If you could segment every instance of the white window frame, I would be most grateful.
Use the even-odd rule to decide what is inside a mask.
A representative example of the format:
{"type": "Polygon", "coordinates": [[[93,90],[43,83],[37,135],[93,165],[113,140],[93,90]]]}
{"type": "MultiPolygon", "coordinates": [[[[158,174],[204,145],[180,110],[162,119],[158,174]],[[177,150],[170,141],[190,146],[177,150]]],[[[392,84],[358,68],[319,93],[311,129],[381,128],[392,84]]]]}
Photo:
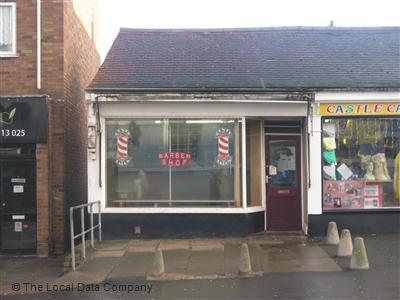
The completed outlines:
{"type": "MultiPolygon", "coordinates": [[[[123,207],[123,208],[107,206],[107,183],[106,179],[107,145],[106,135],[103,133],[102,140],[102,158],[103,156],[102,165],[103,167],[102,172],[102,176],[105,187],[103,190],[103,198],[102,209],[104,213],[116,213],[124,212],[133,213],[131,212],[140,213],[164,212],[169,213],[189,213],[198,212],[224,213],[229,212],[231,213],[263,211],[264,210],[262,206],[255,206],[250,209],[247,209],[246,200],[247,195],[246,182],[241,182],[241,191],[240,196],[245,198],[241,200],[241,205],[238,207],[199,207],[155,207],[157,208],[149,207],[123,207]]],[[[138,116],[118,117],[105,117],[101,118],[102,132],[106,132],[106,121],[111,119],[114,120],[130,118],[128,119],[159,119],[160,117],[142,117],[138,116]]],[[[245,117],[232,117],[228,117],[242,122],[242,130],[238,132],[240,136],[245,133],[245,117]]],[[[246,155],[242,153],[239,157],[242,164],[242,175],[246,173],[246,155]]],[[[196,118],[203,118],[212,119],[227,118],[227,116],[222,116],[220,117],[193,117],[196,118]]],[[[242,139],[242,152],[246,147],[246,138],[242,139]]],[[[183,120],[189,117],[182,116],[180,117],[176,117],[173,119],[181,119],[183,120]]],[[[171,119],[171,117],[161,117],[166,119],[171,119]]],[[[233,201],[237,201],[236,194],[233,201]]],[[[242,180],[246,177],[242,176],[242,180]]]]}
{"type": "Polygon", "coordinates": [[[16,48],[17,38],[16,30],[17,32],[16,23],[16,3],[14,2],[1,2],[0,5],[0,7],[4,7],[5,6],[11,7],[12,13],[12,26],[13,34],[12,47],[11,51],[0,51],[0,57],[16,57],[18,56],[16,51],[17,47],[16,48]]]}
{"type": "MultiPolygon", "coordinates": [[[[164,100],[157,99],[151,100],[132,100],[131,102],[119,103],[111,96],[99,96],[100,107],[99,111],[100,117],[100,129],[103,134],[100,141],[101,145],[101,155],[96,159],[102,159],[101,164],[101,171],[98,173],[99,162],[96,160],[88,159],[88,166],[89,181],[88,188],[88,202],[101,200],[101,205],[102,213],[135,214],[159,213],[172,214],[170,213],[195,214],[208,213],[223,214],[236,214],[262,212],[266,210],[265,183],[262,184],[262,204],[258,206],[252,206],[244,208],[243,201],[241,207],[199,207],[195,208],[185,207],[150,207],[146,208],[142,207],[106,207],[106,187],[105,189],[106,176],[105,159],[106,155],[105,120],[109,118],[115,119],[122,118],[162,118],[167,116],[169,118],[229,118],[244,119],[256,117],[264,119],[268,117],[278,116],[284,113],[288,116],[293,117],[306,117],[307,109],[307,101],[297,101],[249,100],[233,99],[226,101],[221,100],[204,103],[204,101],[182,99],[164,100]],[[102,187],[97,186],[96,179],[102,181],[102,187]]],[[[265,164],[264,133],[262,135],[262,160],[264,166],[265,164]]],[[[89,114],[89,121],[95,122],[95,115],[89,114]]],[[[242,183],[242,192],[247,196],[246,186],[242,183]]],[[[262,171],[262,183],[265,179],[265,169],[263,166],[262,171]]],[[[242,163],[242,172],[246,173],[246,166],[242,163]]],[[[260,128],[261,132],[263,133],[263,125],[261,121],[260,128]]],[[[97,212],[97,206],[95,206],[93,211],[97,212]]]]}

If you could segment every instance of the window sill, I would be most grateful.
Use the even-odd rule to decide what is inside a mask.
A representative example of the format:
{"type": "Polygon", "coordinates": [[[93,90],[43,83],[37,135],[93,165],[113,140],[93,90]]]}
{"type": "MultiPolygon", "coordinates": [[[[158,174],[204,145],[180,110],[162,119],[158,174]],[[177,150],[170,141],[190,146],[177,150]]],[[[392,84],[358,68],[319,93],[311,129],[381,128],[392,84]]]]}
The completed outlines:
{"type": "Polygon", "coordinates": [[[243,208],[239,207],[231,208],[135,208],[131,207],[121,208],[114,208],[108,207],[102,209],[102,213],[126,213],[137,214],[154,213],[177,214],[238,214],[243,214],[261,212],[266,210],[262,207],[255,207],[243,208]]]}
{"type": "Polygon", "coordinates": [[[18,58],[20,55],[17,53],[0,53],[0,58],[18,58]]]}

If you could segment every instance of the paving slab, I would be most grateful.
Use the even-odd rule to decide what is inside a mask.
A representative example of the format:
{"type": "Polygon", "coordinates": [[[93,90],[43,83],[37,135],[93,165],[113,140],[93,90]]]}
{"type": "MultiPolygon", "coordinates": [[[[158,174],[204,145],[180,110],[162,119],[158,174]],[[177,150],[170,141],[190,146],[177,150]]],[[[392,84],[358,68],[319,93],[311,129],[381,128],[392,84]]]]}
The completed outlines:
{"type": "Polygon", "coordinates": [[[263,258],[263,271],[266,273],[272,273],[293,272],[299,272],[303,269],[301,269],[301,265],[299,261],[295,259],[287,260],[283,261],[271,260],[267,258],[263,258]]]}
{"type": "Polygon", "coordinates": [[[190,246],[190,240],[164,240],[160,242],[160,249],[164,251],[165,250],[189,250],[190,246]]]}
{"type": "Polygon", "coordinates": [[[224,246],[224,274],[227,276],[238,275],[239,273],[239,265],[240,255],[241,243],[225,243],[224,246]]]}
{"type": "Polygon", "coordinates": [[[88,260],[83,264],[77,268],[78,271],[83,273],[92,274],[102,277],[103,279],[118,265],[120,261],[120,257],[118,256],[116,257],[100,257],[92,258],[88,260]]]}
{"type": "Polygon", "coordinates": [[[96,258],[111,257],[120,257],[124,255],[126,251],[124,250],[110,250],[104,251],[100,250],[98,251],[94,251],[92,255],[92,258],[96,258]]]}
{"type": "Polygon", "coordinates": [[[137,253],[133,252],[127,252],[124,256],[119,258],[119,262],[115,267],[108,275],[105,279],[115,280],[125,278],[145,277],[150,271],[153,265],[154,259],[154,253],[148,252],[137,253]]]}
{"type": "Polygon", "coordinates": [[[342,270],[339,265],[334,262],[334,260],[329,257],[325,258],[313,259],[302,260],[298,260],[301,266],[301,271],[308,272],[306,271],[321,272],[338,272],[342,271],[342,270]]]}
{"type": "Polygon", "coordinates": [[[188,263],[190,255],[190,251],[189,250],[185,250],[179,249],[180,250],[175,250],[163,251],[165,270],[166,273],[172,273],[187,274],[187,271],[188,263]]]}
{"type": "Polygon", "coordinates": [[[213,251],[192,251],[189,259],[188,268],[188,273],[195,276],[214,275],[224,275],[224,251],[218,250],[213,251]]]}
{"type": "Polygon", "coordinates": [[[196,239],[192,240],[192,251],[214,251],[214,250],[218,251],[222,251],[224,250],[224,246],[222,242],[220,240],[210,239],[196,239]]]}
{"type": "Polygon", "coordinates": [[[156,248],[160,243],[160,241],[158,240],[133,240],[131,241],[130,241],[126,249],[127,252],[154,252],[156,248]]]}
{"type": "Polygon", "coordinates": [[[272,245],[260,245],[262,260],[264,272],[305,272],[309,271],[320,272],[336,272],[342,270],[329,255],[326,254],[320,247],[301,243],[299,244],[291,244],[286,243],[280,246],[278,245],[270,246],[272,245]]]}
{"type": "Polygon", "coordinates": [[[295,253],[285,246],[275,246],[271,247],[271,246],[267,248],[262,248],[261,253],[262,256],[272,261],[282,261],[298,259],[295,253]]]}
{"type": "Polygon", "coordinates": [[[97,250],[108,251],[124,250],[127,246],[129,244],[129,240],[103,240],[102,242],[94,244],[97,250]]]}
{"type": "Polygon", "coordinates": [[[316,260],[322,258],[326,258],[330,256],[318,246],[310,245],[303,246],[301,245],[295,245],[297,246],[290,247],[290,250],[298,257],[302,259],[312,259],[316,260]]]}
{"type": "Polygon", "coordinates": [[[251,242],[249,245],[248,243],[250,259],[252,268],[252,272],[261,272],[263,271],[262,260],[262,251],[260,251],[260,249],[257,244],[253,244],[251,242]]]}
{"type": "Polygon", "coordinates": [[[220,239],[221,243],[226,244],[240,244],[247,241],[247,238],[243,237],[230,237],[226,238],[220,239]]]}
{"type": "Polygon", "coordinates": [[[26,282],[36,284],[42,284],[47,282],[51,282],[54,278],[57,278],[64,273],[63,264],[64,258],[60,256],[59,257],[39,258],[35,257],[25,258],[10,258],[4,257],[0,258],[0,262],[1,266],[0,271],[0,300],[2,295],[8,294],[12,294],[16,293],[12,289],[12,283],[22,283],[26,282]]]}

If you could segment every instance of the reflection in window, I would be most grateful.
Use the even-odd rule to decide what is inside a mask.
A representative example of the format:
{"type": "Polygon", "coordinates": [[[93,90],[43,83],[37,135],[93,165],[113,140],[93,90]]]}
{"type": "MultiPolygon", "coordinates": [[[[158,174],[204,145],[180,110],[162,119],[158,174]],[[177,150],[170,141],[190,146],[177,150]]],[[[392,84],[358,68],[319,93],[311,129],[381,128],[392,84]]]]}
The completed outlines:
{"type": "Polygon", "coordinates": [[[107,190],[108,206],[117,207],[231,207],[240,206],[240,145],[239,141],[240,129],[239,122],[235,120],[168,119],[162,120],[148,119],[114,120],[106,120],[107,140],[107,190]]]}

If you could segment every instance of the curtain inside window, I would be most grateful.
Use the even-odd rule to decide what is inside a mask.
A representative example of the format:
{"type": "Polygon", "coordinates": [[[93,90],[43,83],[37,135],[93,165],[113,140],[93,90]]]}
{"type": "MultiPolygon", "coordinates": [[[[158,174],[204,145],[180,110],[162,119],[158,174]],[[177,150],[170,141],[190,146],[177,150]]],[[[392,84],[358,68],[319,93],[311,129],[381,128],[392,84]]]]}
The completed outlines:
{"type": "Polygon", "coordinates": [[[1,6],[0,9],[0,50],[7,51],[11,51],[12,49],[13,30],[12,27],[12,7],[10,6],[1,6]]]}

